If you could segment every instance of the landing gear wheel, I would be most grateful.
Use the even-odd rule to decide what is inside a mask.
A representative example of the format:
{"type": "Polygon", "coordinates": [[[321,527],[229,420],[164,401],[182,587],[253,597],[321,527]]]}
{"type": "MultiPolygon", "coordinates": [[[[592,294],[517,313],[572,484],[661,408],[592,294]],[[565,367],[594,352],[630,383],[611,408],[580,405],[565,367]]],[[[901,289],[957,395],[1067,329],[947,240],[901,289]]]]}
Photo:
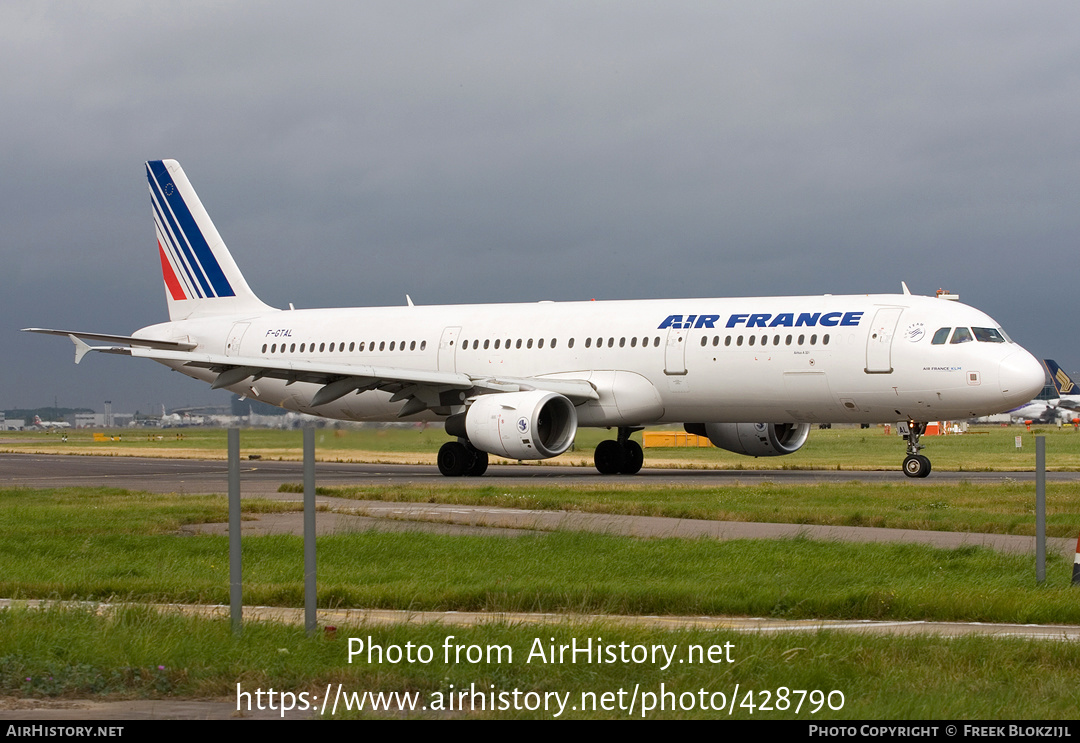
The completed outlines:
{"type": "Polygon", "coordinates": [[[616,440],[606,440],[599,443],[595,451],[594,460],[596,469],[602,474],[617,474],[624,471],[628,457],[625,448],[616,440]]]}
{"type": "Polygon", "coordinates": [[[923,455],[910,455],[905,458],[903,465],[904,474],[909,477],[914,478],[925,478],[930,474],[931,468],[931,464],[929,459],[923,455]]]}
{"type": "Polygon", "coordinates": [[[464,443],[456,441],[446,442],[440,449],[437,458],[439,470],[445,477],[460,477],[468,474],[475,458],[464,443]]]}
{"type": "Polygon", "coordinates": [[[908,456],[904,459],[903,468],[905,475],[914,478],[925,478],[930,474],[931,468],[930,460],[925,456],[918,453],[923,447],[919,442],[926,429],[926,423],[908,420],[908,431],[905,436],[908,456]]]}
{"type": "Polygon", "coordinates": [[[623,444],[625,459],[624,466],[620,469],[621,474],[633,475],[638,473],[642,467],[644,459],[644,454],[641,446],[636,441],[628,440],[623,444]]]}
{"type": "Polygon", "coordinates": [[[477,450],[470,446],[471,452],[474,458],[472,464],[466,473],[467,476],[478,477],[483,475],[487,470],[489,462],[488,453],[483,451],[477,450]]]}

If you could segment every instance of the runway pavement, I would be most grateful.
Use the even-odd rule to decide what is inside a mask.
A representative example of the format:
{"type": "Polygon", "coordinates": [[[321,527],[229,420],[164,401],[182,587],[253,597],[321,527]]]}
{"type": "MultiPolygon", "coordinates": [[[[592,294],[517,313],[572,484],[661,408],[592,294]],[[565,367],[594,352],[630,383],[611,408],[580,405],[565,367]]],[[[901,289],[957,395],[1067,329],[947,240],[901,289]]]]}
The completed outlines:
{"type": "MultiPolygon", "coordinates": [[[[784,470],[706,470],[645,468],[636,476],[602,476],[591,467],[573,467],[542,464],[492,465],[483,478],[450,480],[443,477],[435,466],[320,462],[316,466],[317,482],[326,486],[417,483],[481,483],[487,485],[514,484],[526,479],[575,483],[620,482],[662,485],[689,484],[703,486],[772,481],[777,483],[866,482],[906,482],[914,486],[963,481],[979,482],[1034,481],[1034,472],[933,472],[926,480],[910,480],[899,469],[888,471],[784,470]]],[[[185,494],[224,493],[227,489],[227,466],[225,460],[170,459],[133,457],[20,454],[0,453],[0,483],[30,487],[111,486],[154,492],[175,492],[185,494]]],[[[263,495],[275,492],[281,484],[302,482],[302,464],[296,461],[242,460],[241,481],[244,494],[263,495]]],[[[1080,472],[1048,472],[1047,481],[1080,481],[1080,472]]]]}

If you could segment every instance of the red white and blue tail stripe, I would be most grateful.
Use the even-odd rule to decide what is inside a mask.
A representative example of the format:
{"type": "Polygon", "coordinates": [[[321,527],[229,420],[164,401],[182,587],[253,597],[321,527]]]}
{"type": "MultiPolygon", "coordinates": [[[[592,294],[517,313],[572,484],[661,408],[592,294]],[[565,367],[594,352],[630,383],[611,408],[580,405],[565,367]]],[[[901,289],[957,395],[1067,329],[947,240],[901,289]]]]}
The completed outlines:
{"type": "Polygon", "coordinates": [[[161,265],[171,320],[210,314],[227,314],[267,308],[250,290],[218,232],[178,162],[174,160],[147,161],[146,167],[161,265]]]}

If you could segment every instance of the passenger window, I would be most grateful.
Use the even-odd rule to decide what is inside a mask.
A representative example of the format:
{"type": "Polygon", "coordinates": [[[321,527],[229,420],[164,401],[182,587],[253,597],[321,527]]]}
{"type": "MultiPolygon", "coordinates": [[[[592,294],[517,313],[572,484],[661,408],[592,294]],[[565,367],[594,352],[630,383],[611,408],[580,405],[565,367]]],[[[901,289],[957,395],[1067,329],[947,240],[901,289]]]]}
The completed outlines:
{"type": "Polygon", "coordinates": [[[533,346],[533,339],[529,338],[527,341],[526,347],[530,350],[533,346]]]}
{"type": "Polygon", "coordinates": [[[421,342],[420,349],[422,351],[426,349],[426,340],[422,340],[421,342]]]}
{"type": "Polygon", "coordinates": [[[483,342],[483,347],[486,351],[489,347],[489,340],[485,339],[484,344],[483,342]]]}
{"type": "Polygon", "coordinates": [[[544,347],[545,339],[541,338],[539,339],[538,340],[537,346],[540,350],[544,347]]]}
{"type": "Polygon", "coordinates": [[[262,353],[266,353],[267,351],[267,344],[263,344],[262,347],[262,353]]]}
{"type": "Polygon", "coordinates": [[[637,340],[636,336],[631,338],[631,343],[630,341],[631,348],[635,348],[637,345],[637,340]]]}
{"type": "Polygon", "coordinates": [[[591,337],[587,337],[585,341],[585,347],[587,348],[591,348],[591,345],[592,341],[591,337]]]}
{"type": "Polygon", "coordinates": [[[737,338],[736,345],[738,346],[742,346],[743,344],[743,336],[738,336],[737,338]]]}
{"type": "Polygon", "coordinates": [[[756,336],[749,336],[748,339],[748,343],[751,347],[755,344],[756,336]]]}
{"type": "Polygon", "coordinates": [[[568,342],[568,348],[573,348],[575,343],[575,339],[574,338],[570,338],[568,342]]]}
{"type": "Polygon", "coordinates": [[[725,346],[730,346],[731,344],[731,336],[726,336],[725,339],[725,346]]]}
{"type": "Polygon", "coordinates": [[[550,342],[550,347],[554,349],[555,348],[557,343],[557,339],[553,338],[550,342]]]}
{"type": "Polygon", "coordinates": [[[956,344],[973,341],[972,335],[969,329],[965,327],[957,327],[954,332],[951,340],[951,344],[956,344]]]}

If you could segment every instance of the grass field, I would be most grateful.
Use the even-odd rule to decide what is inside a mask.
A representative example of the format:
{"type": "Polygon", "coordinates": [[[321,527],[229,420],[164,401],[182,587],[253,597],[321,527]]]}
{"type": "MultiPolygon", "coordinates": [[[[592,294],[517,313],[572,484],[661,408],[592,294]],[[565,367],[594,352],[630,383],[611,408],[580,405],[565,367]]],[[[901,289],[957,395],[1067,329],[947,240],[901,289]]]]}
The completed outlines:
{"type": "Polygon", "coordinates": [[[601,623],[521,627],[498,623],[471,628],[430,625],[340,627],[332,640],[324,635],[308,638],[298,629],[269,623],[247,625],[241,638],[232,637],[228,622],[167,615],[132,606],[101,616],[90,609],[13,610],[0,613],[0,693],[28,697],[225,698],[235,702],[238,689],[251,695],[271,688],[294,695],[292,703],[319,707],[328,689],[335,697],[338,683],[354,704],[366,692],[393,694],[430,709],[419,712],[372,712],[370,696],[363,711],[338,705],[337,718],[377,717],[576,718],[647,719],[698,718],[837,720],[968,719],[1073,720],[1080,700],[1080,646],[1070,643],[997,638],[881,637],[832,633],[768,635],[725,632],[648,630],[601,623]],[[588,640],[648,648],[661,646],[672,653],[673,663],[552,663],[529,657],[538,640],[544,648],[588,640]],[[349,637],[384,648],[431,648],[430,662],[394,663],[360,654],[349,663],[349,637]],[[430,707],[447,705],[450,693],[475,688],[495,696],[495,710],[435,711],[430,707]],[[449,636],[454,646],[503,648],[499,656],[447,658],[443,648],[449,636]],[[694,646],[721,648],[708,663],[686,663],[694,646]],[[515,690],[521,705],[550,700],[549,709],[513,710],[515,690]],[[636,691],[635,710],[628,706],[636,691]]]}
{"type": "MultiPolygon", "coordinates": [[[[728,541],[630,538],[578,532],[552,532],[514,538],[440,535],[420,532],[362,532],[320,537],[319,604],[330,607],[645,614],[724,614],[794,618],[972,620],[993,622],[1080,623],[1080,603],[1070,583],[1071,563],[1051,555],[1046,585],[1034,585],[1032,555],[1001,554],[982,548],[939,550],[917,545],[836,543],[803,539],[728,541]]],[[[0,594],[10,597],[227,603],[228,597],[227,538],[178,534],[181,524],[226,520],[225,498],[210,496],[175,497],[104,489],[0,490],[0,516],[7,529],[0,547],[0,594]]],[[[298,607],[302,604],[302,539],[281,535],[248,537],[244,541],[245,602],[298,607]]],[[[282,503],[244,502],[247,513],[291,507],[282,503]]]]}
{"type": "MultiPolygon", "coordinates": [[[[232,638],[227,622],[172,616],[134,607],[100,615],[92,610],[0,611],[0,693],[18,696],[235,697],[237,686],[323,695],[329,683],[351,692],[413,693],[429,703],[474,684],[480,690],[563,694],[578,703],[603,694],[673,692],[694,709],[649,711],[650,718],[729,716],[687,700],[724,698],[736,719],[1074,719],[1080,696],[1080,652],[1074,644],[1001,638],[880,637],[827,633],[776,635],[634,629],[607,624],[453,627],[436,625],[340,628],[336,640],[273,624],[248,624],[241,639],[232,638]],[[695,665],[524,663],[530,648],[591,638],[646,646],[733,645],[734,662],[695,665]],[[426,644],[439,650],[449,634],[464,645],[509,645],[517,659],[511,663],[348,663],[346,639],[354,635],[385,645],[426,644]],[[841,709],[775,709],[781,688],[843,693],[841,709]]],[[[1080,624],[1080,590],[1070,586],[1071,562],[1051,554],[1046,584],[1035,586],[1032,555],[1004,555],[980,548],[945,550],[898,544],[845,544],[798,539],[777,541],[644,540],[593,534],[551,533],[512,538],[364,532],[319,538],[319,604],[340,607],[634,614],[671,614],[1080,624]]],[[[185,536],[181,525],[226,520],[224,497],[170,496],[92,488],[55,490],[0,489],[0,595],[29,598],[226,603],[228,596],[227,539],[207,535],[185,536]]],[[[651,488],[631,481],[580,488],[515,485],[512,493],[475,482],[445,482],[436,486],[333,490],[344,497],[473,503],[676,516],[1031,534],[1033,487],[1017,483],[776,485],[651,488]]],[[[779,460],[747,459],[710,449],[645,451],[648,460],[712,467],[896,468],[903,451],[900,440],[875,429],[815,430],[803,452],[779,460]]],[[[302,540],[286,536],[244,537],[245,603],[298,606],[302,603],[302,540]]],[[[76,431],[62,444],[55,434],[7,435],[0,447],[18,451],[215,456],[224,450],[224,432],[188,430],[184,437],[96,443],[76,431]]],[[[927,440],[936,469],[1029,469],[1033,463],[1033,434],[1015,428],[927,440]],[[1015,452],[1014,436],[1023,435],[1023,451],[1015,452]]],[[[321,458],[428,462],[445,437],[441,430],[317,431],[321,458]]],[[[1080,527],[1080,486],[1050,483],[1050,534],[1072,537],[1080,527]]],[[[298,459],[300,432],[244,431],[244,454],[298,459]]],[[[1072,469],[1080,465],[1079,438],[1070,430],[1046,429],[1050,468],[1072,469]]],[[[554,711],[422,712],[419,716],[552,717],[554,711]]],[[[615,701],[608,710],[564,710],[559,717],[630,717],[615,701]]],[[[245,513],[296,508],[291,504],[244,500],[245,513]]],[[[336,716],[362,717],[392,714],[353,711],[336,716]]]]}
{"type": "MultiPolygon", "coordinates": [[[[645,451],[645,466],[688,467],[735,469],[899,470],[906,447],[894,430],[887,435],[883,426],[866,429],[852,428],[814,429],[802,450],[784,457],[751,458],[711,448],[650,448],[645,451]]],[[[1029,431],[1023,426],[979,426],[966,434],[923,438],[927,453],[937,471],[1021,471],[1034,469],[1034,435],[1047,436],[1047,465],[1050,470],[1080,470],[1080,434],[1069,427],[1034,427],[1029,431]],[[1019,435],[1022,447],[1015,447],[1019,435]]],[[[59,433],[31,432],[8,432],[0,437],[0,451],[211,458],[225,458],[226,448],[225,430],[192,428],[153,430],[135,429],[107,432],[110,436],[121,436],[122,440],[97,442],[91,430],[70,431],[64,443],[59,433]]],[[[434,464],[438,448],[448,439],[440,426],[321,429],[316,432],[317,455],[321,460],[434,464]]],[[[301,459],[302,451],[301,432],[251,428],[241,433],[242,455],[278,459],[301,459]]],[[[591,467],[594,445],[613,434],[604,430],[580,429],[574,450],[544,463],[591,467]]]]}
{"type": "MultiPolygon", "coordinates": [[[[0,693],[22,697],[225,698],[270,687],[312,699],[338,683],[346,693],[383,692],[445,705],[450,691],[468,689],[571,698],[560,717],[661,718],[730,716],[708,705],[732,705],[730,717],[749,719],[1073,719],[1080,696],[1080,645],[1002,638],[881,637],[824,632],[780,635],[628,628],[606,622],[454,627],[423,625],[340,627],[335,640],[270,623],[248,623],[241,638],[232,637],[228,622],[168,615],[135,606],[101,614],[89,608],[0,611],[0,693]],[[710,663],[615,662],[607,664],[527,661],[531,650],[587,640],[674,649],[731,644],[723,659],[710,663]],[[348,661],[348,636],[385,646],[428,646],[436,651],[432,662],[348,661]],[[449,635],[462,646],[507,646],[514,659],[501,662],[447,662],[441,650],[449,635]],[[687,709],[640,711],[648,693],[656,705],[663,690],[687,709]],[[571,709],[607,693],[608,709],[571,709]],[[634,689],[640,692],[635,714],[626,709],[634,689]],[[793,703],[777,710],[778,695],[793,703]]],[[[863,619],[959,619],[1032,623],[1080,623],[1080,605],[1068,561],[1051,557],[1046,585],[1034,586],[1031,556],[998,554],[978,547],[950,551],[903,545],[850,545],[800,539],[780,541],[641,540],[601,535],[556,533],[514,538],[456,537],[427,534],[366,532],[319,538],[319,604],[326,606],[629,614],[742,615],[863,619]]],[[[103,489],[31,490],[0,490],[0,516],[7,529],[0,547],[0,593],[20,597],[220,602],[228,600],[227,542],[223,537],[179,535],[181,525],[225,519],[225,499],[211,496],[174,497],[103,489]]],[[[302,541],[295,537],[244,538],[245,602],[299,607],[302,600],[302,541]]],[[[416,715],[553,718],[556,709],[421,712],[416,715]]],[[[292,506],[254,501],[244,503],[249,514],[292,506]]],[[[400,712],[340,711],[336,717],[399,716],[400,712]]]]}

